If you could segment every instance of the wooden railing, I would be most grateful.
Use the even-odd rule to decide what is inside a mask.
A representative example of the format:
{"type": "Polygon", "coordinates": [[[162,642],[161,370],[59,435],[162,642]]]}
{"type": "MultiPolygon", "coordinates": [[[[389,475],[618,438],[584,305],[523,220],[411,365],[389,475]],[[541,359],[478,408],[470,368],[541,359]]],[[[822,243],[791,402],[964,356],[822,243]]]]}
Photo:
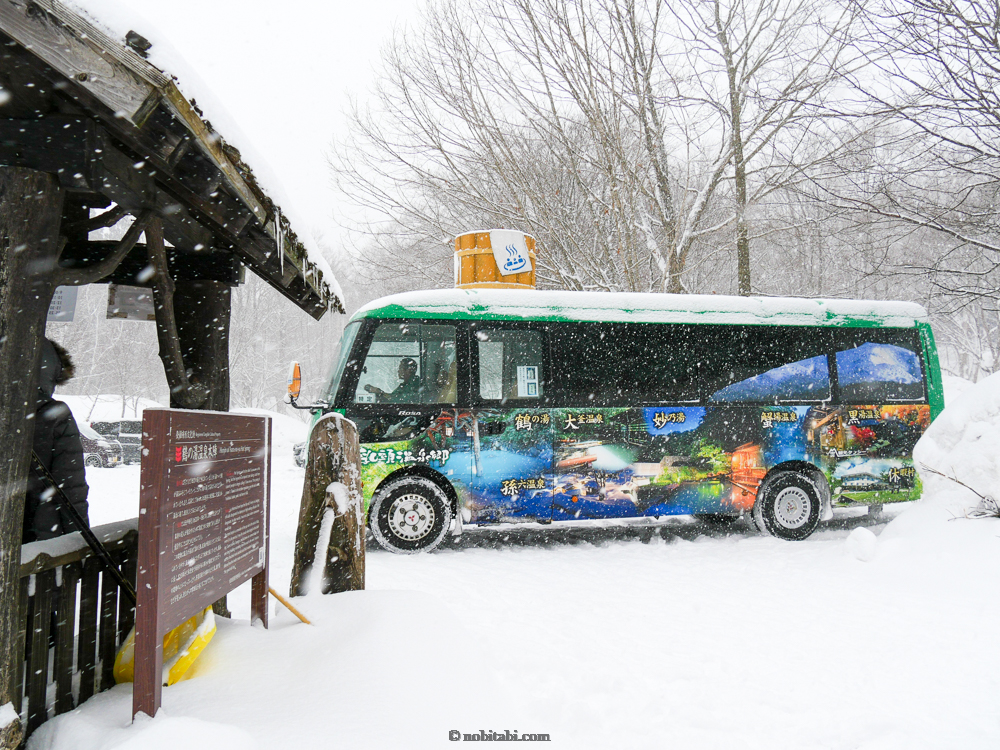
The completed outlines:
{"type": "MultiPolygon", "coordinates": [[[[27,544],[22,547],[20,578],[20,628],[16,653],[24,654],[23,664],[16,676],[20,704],[15,706],[22,718],[25,738],[49,718],[71,710],[93,695],[115,685],[112,672],[117,649],[134,625],[134,607],[119,593],[114,579],[103,571],[101,564],[78,533],[55,539],[27,544]]],[[[135,584],[136,576],[137,519],[93,528],[95,535],[102,540],[128,580],[135,584]]]]}

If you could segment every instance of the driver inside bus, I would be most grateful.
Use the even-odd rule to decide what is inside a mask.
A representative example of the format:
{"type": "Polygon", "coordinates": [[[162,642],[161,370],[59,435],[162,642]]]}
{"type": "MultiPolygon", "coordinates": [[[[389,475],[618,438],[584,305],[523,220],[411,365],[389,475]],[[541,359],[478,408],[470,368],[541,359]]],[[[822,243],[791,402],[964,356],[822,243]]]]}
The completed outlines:
{"type": "Polygon", "coordinates": [[[394,403],[419,403],[421,393],[421,381],[417,373],[417,364],[414,359],[407,357],[401,359],[397,373],[401,383],[390,393],[383,390],[371,384],[365,384],[364,389],[370,393],[374,393],[379,401],[394,403]]]}

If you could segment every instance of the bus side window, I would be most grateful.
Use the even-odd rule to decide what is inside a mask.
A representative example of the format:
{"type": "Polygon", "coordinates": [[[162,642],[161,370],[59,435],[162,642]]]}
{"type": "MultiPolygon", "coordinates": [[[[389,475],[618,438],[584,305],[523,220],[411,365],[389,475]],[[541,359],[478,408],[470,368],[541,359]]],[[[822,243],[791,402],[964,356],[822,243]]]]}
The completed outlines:
{"type": "Polygon", "coordinates": [[[723,329],[722,343],[713,359],[712,393],[707,400],[711,403],[769,403],[798,402],[813,403],[829,400],[831,393],[828,353],[830,340],[828,331],[812,327],[752,326],[732,326],[723,329]]]}
{"type": "Polygon", "coordinates": [[[926,399],[918,338],[914,329],[848,329],[837,332],[836,358],[839,399],[842,403],[865,404],[879,404],[889,402],[925,403],[926,399]]]}
{"type": "Polygon", "coordinates": [[[456,334],[454,325],[429,325],[410,322],[386,321],[380,325],[365,356],[354,398],[355,403],[432,404],[454,404],[457,400],[456,367],[456,334]]]}
{"type": "Polygon", "coordinates": [[[482,329],[476,332],[479,364],[479,395],[482,400],[519,401],[540,401],[543,394],[543,357],[544,349],[542,332],[532,330],[514,329],[510,330],[482,329]]]}
{"type": "Polygon", "coordinates": [[[552,325],[553,379],[558,406],[632,406],[666,403],[695,403],[699,401],[700,374],[703,360],[715,349],[715,339],[705,340],[709,327],[671,324],[575,322],[562,322],[552,325]]]}

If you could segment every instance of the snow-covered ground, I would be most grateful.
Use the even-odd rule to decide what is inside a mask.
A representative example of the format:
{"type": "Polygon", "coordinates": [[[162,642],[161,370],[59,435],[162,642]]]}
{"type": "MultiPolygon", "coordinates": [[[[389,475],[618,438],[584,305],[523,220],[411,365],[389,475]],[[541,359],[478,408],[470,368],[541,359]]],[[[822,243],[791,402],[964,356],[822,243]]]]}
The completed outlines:
{"type": "MultiPolygon", "coordinates": [[[[129,748],[324,748],[449,747],[448,731],[548,733],[553,746],[576,748],[989,748],[1000,747],[1000,649],[995,645],[1000,606],[994,579],[1000,567],[1000,520],[962,517],[979,500],[970,490],[924,471],[925,498],[887,514],[888,523],[872,525],[861,515],[841,517],[805,542],[787,543],[758,535],[744,525],[724,535],[684,519],[664,526],[546,529],[531,526],[470,532],[428,555],[397,556],[370,549],[366,592],[301,598],[296,603],[316,623],[310,628],[279,610],[268,632],[248,625],[248,595],[240,590],[229,599],[237,620],[224,622],[190,679],[164,690],[161,714],[130,726],[131,687],[121,685],[42,727],[31,739],[30,750],[129,748]]],[[[962,479],[981,493],[1000,497],[1000,374],[971,387],[936,421],[917,449],[918,461],[962,479]]],[[[303,473],[292,462],[291,446],[305,430],[291,420],[276,430],[272,508],[272,585],[286,591],[303,473]]],[[[95,469],[91,518],[105,523],[136,504],[138,468],[95,469]]]]}

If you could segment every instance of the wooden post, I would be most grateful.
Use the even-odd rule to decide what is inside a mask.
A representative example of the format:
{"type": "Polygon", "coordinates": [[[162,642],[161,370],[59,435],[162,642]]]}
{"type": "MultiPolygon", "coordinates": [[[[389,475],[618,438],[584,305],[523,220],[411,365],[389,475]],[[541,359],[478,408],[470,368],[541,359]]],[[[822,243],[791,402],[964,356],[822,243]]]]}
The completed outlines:
{"type": "Polygon", "coordinates": [[[328,414],[316,423],[310,435],[307,464],[297,531],[290,594],[296,596],[304,594],[307,575],[314,563],[322,520],[326,509],[331,508],[335,514],[323,573],[322,594],[364,589],[365,563],[365,533],[360,475],[360,450],[357,431],[353,424],[335,414],[328,414]],[[348,507],[338,507],[336,495],[327,491],[333,482],[343,485],[348,507]]]}
{"type": "MultiPolygon", "coordinates": [[[[207,399],[196,408],[218,411],[228,411],[230,394],[229,349],[229,334],[231,303],[231,289],[223,282],[178,280],[173,282],[172,300],[181,357],[188,374],[187,380],[208,392],[207,399]]],[[[223,597],[213,604],[213,613],[223,617],[232,617],[227,605],[227,596],[223,597]]],[[[171,382],[171,408],[192,408],[179,397],[175,383],[171,382]]]]}
{"type": "MultiPolygon", "coordinates": [[[[190,370],[190,378],[208,389],[208,398],[199,408],[228,412],[230,397],[229,336],[231,305],[231,291],[229,286],[222,282],[177,280],[174,284],[173,301],[181,352],[185,365],[190,370]]],[[[179,403],[175,404],[172,395],[171,408],[184,408],[179,403]]]]}
{"type": "MultiPolygon", "coordinates": [[[[0,670],[0,705],[17,701],[13,694],[15,682],[15,663],[20,663],[24,654],[16,653],[20,554],[25,489],[29,462],[36,396],[37,365],[48,306],[53,292],[52,276],[59,254],[58,239],[62,209],[63,193],[54,176],[22,168],[0,167],[0,406],[0,443],[3,447],[3,459],[0,463],[0,670]]],[[[0,728],[0,747],[16,747],[21,730],[0,728]]]]}
{"type": "MultiPolygon", "coordinates": [[[[181,347],[180,333],[175,310],[175,285],[169,271],[161,222],[158,217],[153,217],[146,229],[148,259],[154,271],[151,279],[155,309],[159,353],[169,387],[172,408],[206,409],[207,389],[197,381],[190,378],[191,373],[184,360],[181,347]]],[[[205,330],[206,335],[211,335],[210,330],[205,330]]]]}

